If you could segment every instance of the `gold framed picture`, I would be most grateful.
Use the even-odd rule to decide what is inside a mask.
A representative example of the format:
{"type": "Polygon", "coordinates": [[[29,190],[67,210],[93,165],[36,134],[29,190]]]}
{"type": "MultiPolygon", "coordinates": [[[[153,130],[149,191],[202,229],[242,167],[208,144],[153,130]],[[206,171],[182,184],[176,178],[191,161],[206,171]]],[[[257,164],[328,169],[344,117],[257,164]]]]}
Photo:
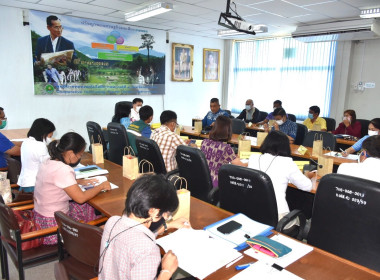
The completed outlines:
{"type": "Polygon", "coordinates": [[[220,50],[216,49],[205,49],[207,48],[203,49],[203,81],[206,82],[219,82],[220,78],[220,50]]]}
{"type": "Polygon", "coordinates": [[[176,43],[172,43],[172,81],[193,82],[193,60],[194,46],[192,45],[176,43]]]}

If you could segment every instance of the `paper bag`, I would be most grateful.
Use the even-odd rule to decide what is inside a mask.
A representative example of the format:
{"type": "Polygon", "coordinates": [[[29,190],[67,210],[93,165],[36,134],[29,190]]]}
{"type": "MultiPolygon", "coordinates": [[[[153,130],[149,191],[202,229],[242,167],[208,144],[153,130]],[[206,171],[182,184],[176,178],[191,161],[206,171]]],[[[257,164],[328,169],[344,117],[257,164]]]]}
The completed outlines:
{"type": "Polygon", "coordinates": [[[261,146],[265,139],[268,134],[268,132],[257,132],[257,146],[261,146]]]}
{"type": "Polygon", "coordinates": [[[318,167],[317,174],[322,177],[324,175],[332,173],[333,167],[334,157],[320,156],[318,158],[318,167]]]}
{"type": "Polygon", "coordinates": [[[323,154],[323,138],[322,134],[320,134],[320,138],[318,140],[318,134],[316,133],[314,137],[313,145],[312,156],[317,156],[315,157],[322,156],[323,154]]]}
{"type": "Polygon", "coordinates": [[[126,147],[124,148],[123,165],[123,177],[125,177],[131,180],[135,180],[138,176],[139,172],[139,166],[138,159],[135,155],[133,149],[130,147],[126,147]],[[127,155],[126,153],[127,150],[127,155]]]}
{"type": "Polygon", "coordinates": [[[251,150],[251,141],[249,139],[245,139],[245,135],[244,133],[240,135],[239,134],[238,141],[238,155],[240,159],[240,157],[242,152],[250,152],[251,150]]]}
{"type": "Polygon", "coordinates": [[[173,220],[183,217],[189,220],[190,218],[190,192],[187,188],[187,181],[185,178],[177,176],[172,176],[170,180],[171,180],[176,188],[178,188],[177,193],[177,194],[179,201],[179,205],[177,209],[173,214],[173,220]]]}
{"type": "Polygon", "coordinates": [[[94,143],[94,140],[92,136],[92,146],[91,144],[92,154],[93,162],[96,164],[104,163],[103,148],[99,134],[98,137],[99,143],[94,143]]]}
{"type": "Polygon", "coordinates": [[[200,133],[202,130],[202,121],[195,121],[194,124],[194,131],[200,133]]]}
{"type": "Polygon", "coordinates": [[[150,174],[154,174],[154,167],[152,163],[147,160],[144,159],[139,162],[139,172],[138,177],[142,176],[140,175],[150,174]]]}
{"type": "Polygon", "coordinates": [[[13,202],[12,201],[12,195],[11,190],[10,181],[11,180],[7,179],[7,172],[0,172],[0,194],[3,198],[5,204],[13,202]]]}

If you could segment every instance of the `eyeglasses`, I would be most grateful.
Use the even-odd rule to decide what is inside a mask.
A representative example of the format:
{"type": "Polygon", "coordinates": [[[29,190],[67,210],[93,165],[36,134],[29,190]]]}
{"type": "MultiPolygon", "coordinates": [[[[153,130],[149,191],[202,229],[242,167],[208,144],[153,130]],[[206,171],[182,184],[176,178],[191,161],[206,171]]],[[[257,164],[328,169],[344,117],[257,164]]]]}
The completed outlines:
{"type": "Polygon", "coordinates": [[[50,27],[56,30],[63,30],[63,26],[52,26],[50,27]]]}

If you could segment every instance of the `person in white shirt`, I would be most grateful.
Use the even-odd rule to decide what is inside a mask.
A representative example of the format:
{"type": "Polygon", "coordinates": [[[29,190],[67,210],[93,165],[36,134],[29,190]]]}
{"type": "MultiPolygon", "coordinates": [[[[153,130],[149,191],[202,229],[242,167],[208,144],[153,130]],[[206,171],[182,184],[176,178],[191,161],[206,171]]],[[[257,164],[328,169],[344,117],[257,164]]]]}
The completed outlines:
{"type": "MultiPolygon", "coordinates": [[[[260,148],[261,155],[257,154],[251,155],[247,167],[265,172],[270,178],[272,182],[276,198],[279,217],[279,220],[289,212],[289,208],[286,199],[286,190],[289,183],[294,184],[298,188],[305,191],[310,191],[312,188],[312,183],[310,179],[303,175],[291,157],[289,138],[283,132],[274,130],[268,134],[260,148]]],[[[310,172],[310,177],[315,175],[315,173],[310,172]]]]}
{"type": "Polygon", "coordinates": [[[362,151],[360,155],[357,163],[344,163],[340,165],[337,171],[338,174],[342,174],[361,178],[373,181],[380,183],[380,135],[368,137],[362,144],[362,151]]]}
{"type": "Polygon", "coordinates": [[[17,183],[20,187],[20,191],[22,190],[25,192],[34,192],[34,188],[37,174],[40,164],[50,157],[47,149],[47,145],[51,142],[51,138],[55,130],[55,127],[53,123],[47,119],[43,118],[39,118],[34,121],[27,135],[28,139],[24,141],[21,147],[21,160],[22,166],[20,175],[17,183]]]}
{"type": "Polygon", "coordinates": [[[143,100],[140,98],[134,98],[132,104],[133,102],[133,106],[130,114],[130,118],[131,122],[137,121],[141,120],[140,119],[139,111],[143,104],[143,100]]]}

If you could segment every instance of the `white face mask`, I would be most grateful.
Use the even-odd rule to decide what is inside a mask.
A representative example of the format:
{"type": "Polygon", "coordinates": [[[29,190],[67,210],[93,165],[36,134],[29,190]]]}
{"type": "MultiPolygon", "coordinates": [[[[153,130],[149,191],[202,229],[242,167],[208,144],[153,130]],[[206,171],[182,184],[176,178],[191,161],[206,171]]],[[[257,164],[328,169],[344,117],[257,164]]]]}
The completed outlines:
{"type": "Polygon", "coordinates": [[[136,108],[136,112],[139,112],[142,106],[137,106],[136,108]]]}
{"type": "Polygon", "coordinates": [[[373,136],[378,135],[378,131],[376,131],[368,130],[368,134],[369,136],[373,136]]]}
{"type": "Polygon", "coordinates": [[[281,125],[285,122],[282,120],[276,120],[276,123],[279,125],[281,125]]]}
{"type": "Polygon", "coordinates": [[[351,118],[349,117],[343,117],[343,121],[346,120],[350,122],[351,122],[351,118]]]}
{"type": "Polygon", "coordinates": [[[245,106],[246,110],[251,110],[251,106],[249,105],[247,105],[245,106]]]}
{"type": "Polygon", "coordinates": [[[47,138],[42,141],[47,145],[48,145],[52,142],[52,138],[48,137],[45,137],[47,138]]]}

